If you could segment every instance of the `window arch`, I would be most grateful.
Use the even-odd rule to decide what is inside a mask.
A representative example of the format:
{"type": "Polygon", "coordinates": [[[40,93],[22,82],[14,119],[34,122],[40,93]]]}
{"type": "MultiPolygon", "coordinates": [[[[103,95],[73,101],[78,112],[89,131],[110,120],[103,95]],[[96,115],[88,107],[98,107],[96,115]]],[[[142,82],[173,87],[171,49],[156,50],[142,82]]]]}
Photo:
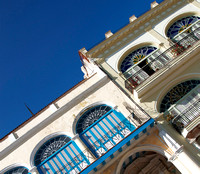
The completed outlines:
{"type": "Polygon", "coordinates": [[[135,88],[142,83],[157,71],[163,68],[172,58],[173,57],[166,53],[168,52],[162,52],[160,48],[159,49],[153,46],[147,45],[135,50],[132,52],[127,56],[125,58],[122,62],[119,68],[123,74],[126,80],[125,81],[125,86],[132,94],[133,92],[134,87],[135,88]]]}
{"type": "Polygon", "coordinates": [[[90,126],[97,121],[104,115],[112,109],[110,106],[106,105],[99,105],[95,106],[89,109],[80,117],[76,125],[76,133],[80,134],[82,132],[90,126]]]}
{"type": "Polygon", "coordinates": [[[123,116],[123,114],[117,111],[113,108],[107,105],[103,104],[99,105],[97,105],[89,108],[86,112],[84,112],[77,122],[76,127],[76,131],[79,135],[80,138],[83,142],[89,149],[94,155],[97,158],[101,156],[118,143],[125,137],[129,134],[132,133],[130,132],[136,128],[123,116]]]}
{"type": "Polygon", "coordinates": [[[45,143],[41,146],[40,147],[36,153],[34,159],[34,163],[36,166],[43,162],[45,160],[52,155],[66,144],[71,140],[68,136],[64,135],[60,135],[55,137],[54,137],[45,142],[45,143]]]}
{"type": "Polygon", "coordinates": [[[129,54],[129,55],[125,57],[120,66],[120,71],[121,69],[122,73],[126,72],[129,68],[136,64],[143,59],[148,55],[157,49],[156,47],[150,46],[145,46],[140,48],[136,50],[135,50],[129,54]]]}
{"type": "Polygon", "coordinates": [[[164,112],[169,109],[171,105],[175,104],[177,102],[188,93],[194,88],[198,85],[200,84],[200,80],[196,80],[192,79],[194,80],[188,80],[177,85],[170,90],[164,97],[161,102],[160,107],[160,112],[164,112]]]}
{"type": "Polygon", "coordinates": [[[192,15],[193,16],[190,16],[184,17],[178,20],[172,24],[169,28],[167,32],[167,37],[169,37],[171,39],[175,37],[175,36],[183,31],[188,28],[189,29],[185,31],[188,33],[189,33],[196,28],[195,27],[194,25],[192,29],[190,26],[200,20],[200,17],[192,15]]]}
{"type": "Polygon", "coordinates": [[[28,174],[29,173],[28,169],[22,166],[17,166],[19,167],[15,167],[5,172],[4,174],[28,174]]]}
{"type": "Polygon", "coordinates": [[[48,140],[43,144],[40,147],[37,151],[34,158],[34,163],[38,170],[40,174],[53,173],[80,173],[86,166],[90,164],[89,160],[87,158],[76,143],[69,137],[65,135],[58,135],[48,140]]]}

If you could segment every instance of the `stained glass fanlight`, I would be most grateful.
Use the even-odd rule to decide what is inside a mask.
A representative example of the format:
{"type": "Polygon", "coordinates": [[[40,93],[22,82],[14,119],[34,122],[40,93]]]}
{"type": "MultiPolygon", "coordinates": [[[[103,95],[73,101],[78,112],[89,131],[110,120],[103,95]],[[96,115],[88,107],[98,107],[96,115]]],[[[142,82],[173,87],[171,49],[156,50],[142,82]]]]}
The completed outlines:
{"type": "Polygon", "coordinates": [[[79,134],[89,127],[91,125],[97,121],[104,115],[112,109],[112,108],[106,105],[100,105],[93,107],[84,113],[78,121],[76,127],[76,132],[79,134]]]}
{"type": "Polygon", "coordinates": [[[170,90],[164,97],[161,103],[160,108],[160,112],[164,112],[169,109],[171,105],[175,104],[177,102],[184,96],[194,88],[198,85],[200,84],[200,80],[190,80],[183,82],[177,85],[170,90]]]}
{"type": "Polygon", "coordinates": [[[68,136],[62,135],[60,135],[50,139],[43,144],[36,153],[35,157],[34,162],[36,166],[38,165],[49,157],[61,148],[71,140],[68,136]]]}
{"type": "Polygon", "coordinates": [[[150,46],[147,46],[140,48],[134,51],[127,56],[123,61],[120,68],[122,72],[122,73],[126,72],[129,68],[136,64],[143,59],[149,54],[157,49],[156,47],[150,46]]]}
{"type": "MultiPolygon", "coordinates": [[[[184,30],[186,29],[195,22],[199,20],[200,20],[200,17],[194,16],[187,16],[189,17],[185,17],[181,19],[180,19],[171,25],[167,32],[167,36],[171,39],[175,36],[180,33],[184,30]]],[[[189,33],[191,32],[191,28],[187,30],[185,31],[189,33]]]]}
{"type": "Polygon", "coordinates": [[[27,168],[20,166],[18,167],[13,168],[3,174],[28,174],[29,173],[27,168]]]}

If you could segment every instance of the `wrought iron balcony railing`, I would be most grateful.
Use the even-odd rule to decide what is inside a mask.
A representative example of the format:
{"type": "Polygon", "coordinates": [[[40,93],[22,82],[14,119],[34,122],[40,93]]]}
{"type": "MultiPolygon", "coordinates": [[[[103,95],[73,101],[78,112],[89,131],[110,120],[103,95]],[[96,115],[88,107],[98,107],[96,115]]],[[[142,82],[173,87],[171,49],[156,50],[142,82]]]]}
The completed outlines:
{"type": "Polygon", "coordinates": [[[196,38],[200,39],[198,38],[200,38],[200,34],[198,28],[199,30],[200,24],[200,20],[197,20],[197,21],[190,25],[186,28],[171,39],[174,43],[176,43],[183,39],[184,37],[191,33],[193,33],[192,35],[196,38]]]}
{"type": "Polygon", "coordinates": [[[200,99],[199,99],[196,101],[187,108],[180,113],[178,114],[174,112],[173,112],[169,115],[167,115],[168,119],[169,120],[170,120],[173,127],[180,133],[182,133],[183,129],[189,125],[194,119],[200,116],[200,99]]]}
{"type": "Polygon", "coordinates": [[[187,94],[174,105],[169,108],[164,114],[164,116],[172,125],[179,133],[182,133],[183,129],[187,127],[189,125],[198,117],[200,117],[200,85],[199,85],[196,87],[191,91],[187,94]]]}
{"type": "MultiPolygon", "coordinates": [[[[113,149],[123,141],[127,138],[131,136],[134,132],[137,133],[139,127],[141,130],[146,129],[146,125],[145,124],[149,121],[149,125],[154,123],[152,122],[154,122],[147,114],[146,119],[147,120],[143,120],[138,128],[134,126],[136,121],[135,119],[135,115],[133,114],[127,118],[126,119],[121,121],[118,126],[113,127],[109,132],[105,133],[103,137],[99,139],[95,142],[89,147],[82,151],[77,154],[79,155],[74,155],[74,157],[67,161],[68,162],[64,165],[63,166],[62,159],[66,157],[65,156],[64,151],[66,151],[67,146],[62,148],[51,156],[41,164],[37,166],[40,173],[62,173],[71,173],[76,174],[84,172],[87,173],[86,169],[92,165],[96,166],[95,167],[88,170],[95,170],[94,168],[102,162],[98,163],[97,161],[113,149]],[[98,156],[96,156],[93,152],[97,152],[98,156]],[[46,164],[48,164],[49,168],[48,168],[46,164]],[[45,172],[43,172],[43,171],[45,167],[45,172]],[[115,135],[114,137],[111,135],[115,135]]],[[[133,136],[138,136],[138,134],[137,134],[133,136]]]]}
{"type": "Polygon", "coordinates": [[[181,32],[178,36],[173,38],[171,43],[171,47],[163,52],[162,52],[158,49],[147,56],[138,63],[127,70],[123,75],[125,78],[125,86],[132,94],[134,89],[135,88],[142,83],[157,71],[161,69],[167,65],[171,60],[177,57],[183,53],[198,41],[200,40],[200,22],[198,21],[193,25],[183,32],[181,32]]]}

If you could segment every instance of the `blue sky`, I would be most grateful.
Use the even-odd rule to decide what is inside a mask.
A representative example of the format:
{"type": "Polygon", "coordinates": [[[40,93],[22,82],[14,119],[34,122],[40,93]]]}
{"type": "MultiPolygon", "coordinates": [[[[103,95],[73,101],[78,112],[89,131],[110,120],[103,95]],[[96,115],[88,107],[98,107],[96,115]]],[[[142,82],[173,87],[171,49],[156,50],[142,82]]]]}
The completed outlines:
{"type": "MultiPolygon", "coordinates": [[[[105,38],[104,34],[109,30],[115,32],[129,22],[129,17],[134,14],[138,17],[150,9],[150,4],[154,0],[142,0],[138,1],[132,0],[119,1],[103,0],[99,1],[89,0],[76,0],[72,1],[66,0],[0,0],[0,100],[1,117],[0,128],[0,139],[26,120],[32,116],[26,108],[24,102],[28,105],[34,113],[36,113],[73,86],[83,79],[83,74],[80,69],[81,63],[77,51],[83,47],[89,49],[105,38]]],[[[162,0],[156,2],[162,2],[162,0]]]]}

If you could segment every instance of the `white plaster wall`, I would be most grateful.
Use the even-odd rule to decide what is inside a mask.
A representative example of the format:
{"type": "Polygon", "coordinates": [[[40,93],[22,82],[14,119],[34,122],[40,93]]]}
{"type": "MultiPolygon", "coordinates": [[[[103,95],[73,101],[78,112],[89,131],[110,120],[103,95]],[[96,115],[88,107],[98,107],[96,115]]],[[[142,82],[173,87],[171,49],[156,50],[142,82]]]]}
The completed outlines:
{"type": "Polygon", "coordinates": [[[141,44],[150,43],[154,43],[157,48],[160,43],[160,41],[158,40],[150,34],[147,32],[146,32],[144,33],[133,40],[128,44],[124,46],[115,53],[112,55],[106,58],[106,62],[117,72],[119,72],[118,69],[118,63],[120,59],[127,51],[133,47],[138,45],[141,44]]]}
{"type": "Polygon", "coordinates": [[[172,14],[168,16],[168,17],[164,19],[159,23],[152,28],[155,30],[164,37],[167,38],[165,33],[167,25],[169,24],[169,22],[178,16],[186,13],[195,13],[195,14],[199,13],[199,11],[200,9],[192,4],[190,4],[192,3],[188,4],[185,6],[181,8],[172,14]]]}
{"type": "MultiPolygon", "coordinates": [[[[81,95],[77,99],[72,97],[77,96],[83,92],[80,92],[86,90],[94,84],[90,81],[96,82],[97,74],[90,79],[82,84],[80,86],[64,96],[64,97],[57,101],[56,103],[64,106],[71,101],[74,100],[74,105],[71,105],[71,107],[66,109],[60,116],[56,116],[56,112],[52,114],[48,112],[41,113],[41,118],[39,114],[36,119],[37,124],[43,124],[38,131],[32,135],[25,141],[20,142],[19,147],[15,147],[9,151],[7,155],[0,160],[1,170],[8,166],[17,163],[23,164],[30,169],[31,167],[31,155],[34,149],[41,140],[50,135],[56,133],[63,133],[73,138],[74,135],[73,130],[73,123],[75,118],[83,109],[92,104],[99,102],[110,104],[112,106],[118,106],[118,109],[127,117],[130,113],[126,109],[123,104],[124,101],[130,104],[134,107],[136,107],[107,77],[101,83],[98,88],[90,89],[92,91],[86,96],[81,95]],[[42,114],[46,113],[45,118],[55,114],[55,119],[51,119],[53,120],[47,124],[43,123],[43,118],[42,114]]],[[[29,129],[28,124],[26,129],[23,128],[17,131],[23,135],[30,131],[32,131],[34,127],[29,124],[29,129]]],[[[10,142],[9,144],[6,139],[4,143],[7,142],[7,146],[9,149],[10,142]]],[[[1,146],[1,150],[4,150],[1,146]]],[[[57,113],[60,110],[58,109],[57,113]]],[[[0,156],[2,155],[0,152],[0,156]]]]}

